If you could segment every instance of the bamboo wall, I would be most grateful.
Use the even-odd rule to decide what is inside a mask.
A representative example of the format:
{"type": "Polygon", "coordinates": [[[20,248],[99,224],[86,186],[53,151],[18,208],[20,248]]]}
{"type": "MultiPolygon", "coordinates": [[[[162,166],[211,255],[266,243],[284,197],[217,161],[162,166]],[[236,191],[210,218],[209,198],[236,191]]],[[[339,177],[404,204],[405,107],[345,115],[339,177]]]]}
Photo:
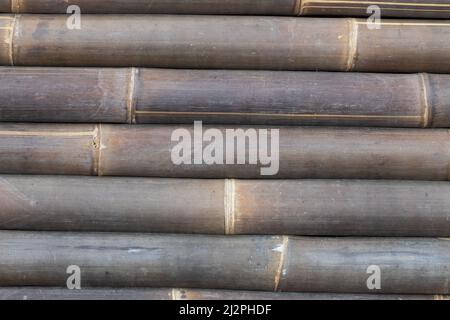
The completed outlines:
{"type": "Polygon", "coordinates": [[[159,0],[153,1],[91,0],[0,0],[0,300],[84,299],[130,300],[448,300],[450,293],[450,19],[450,4],[443,0],[384,1],[246,0],[159,0]],[[209,142],[197,134],[197,128],[225,138],[230,131],[244,133],[241,148],[211,164],[202,159],[209,142]],[[275,173],[261,174],[268,165],[259,158],[256,162],[227,163],[263,150],[262,140],[252,145],[252,132],[267,132],[275,173]],[[173,133],[181,131],[193,139],[193,155],[181,164],[173,161],[174,149],[179,143],[173,133]],[[69,267],[79,267],[81,289],[69,288],[69,267]],[[81,11],[80,29],[68,27],[70,18],[77,5],[81,11]],[[381,22],[374,28],[369,6],[381,9],[381,22]],[[380,286],[370,286],[372,271],[378,269],[380,286]],[[194,151],[200,147],[200,162],[194,151]]]}

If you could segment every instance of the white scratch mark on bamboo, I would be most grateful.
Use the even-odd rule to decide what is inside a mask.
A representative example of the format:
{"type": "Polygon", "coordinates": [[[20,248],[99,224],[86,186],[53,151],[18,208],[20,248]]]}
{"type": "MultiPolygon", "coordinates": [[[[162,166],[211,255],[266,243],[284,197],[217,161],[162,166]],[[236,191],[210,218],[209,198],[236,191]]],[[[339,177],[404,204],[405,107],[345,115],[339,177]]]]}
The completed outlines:
{"type": "Polygon", "coordinates": [[[128,251],[129,254],[134,254],[141,253],[142,251],[141,249],[131,248],[129,248],[128,251]]]}

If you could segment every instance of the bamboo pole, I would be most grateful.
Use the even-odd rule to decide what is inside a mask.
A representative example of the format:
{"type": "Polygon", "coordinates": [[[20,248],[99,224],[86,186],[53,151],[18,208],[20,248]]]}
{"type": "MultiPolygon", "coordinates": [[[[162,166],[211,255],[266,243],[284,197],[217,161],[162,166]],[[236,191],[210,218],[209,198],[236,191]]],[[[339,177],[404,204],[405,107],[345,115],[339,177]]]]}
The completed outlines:
{"type": "Polygon", "coordinates": [[[301,293],[244,291],[230,290],[209,290],[187,289],[157,289],[153,288],[111,289],[91,288],[79,290],[70,290],[61,288],[31,287],[13,287],[11,288],[0,288],[0,300],[189,300],[279,300],[448,300],[450,297],[441,295],[399,295],[377,294],[342,294],[320,293],[301,293]]]}
{"type": "Polygon", "coordinates": [[[0,231],[0,286],[65,286],[69,276],[67,272],[69,266],[79,266],[81,287],[177,287],[246,290],[303,292],[422,294],[449,294],[450,260],[450,243],[449,239],[387,238],[318,238],[251,236],[186,236],[107,233],[52,233],[0,231]],[[374,288],[370,279],[374,269],[378,278],[374,288]]]}
{"type": "Polygon", "coordinates": [[[447,210],[450,206],[450,186],[447,182],[395,181],[304,180],[219,180],[83,177],[42,176],[0,176],[0,202],[2,206],[0,214],[0,229],[7,230],[95,231],[147,232],[160,233],[238,234],[340,236],[450,236],[450,223],[447,210]]]}
{"type": "Polygon", "coordinates": [[[149,6],[148,0],[119,1],[113,0],[0,0],[0,12],[9,13],[66,13],[69,5],[76,5],[80,7],[82,13],[135,13],[140,14],[144,13],[159,14],[230,14],[312,16],[324,15],[329,16],[368,16],[372,12],[367,10],[371,5],[379,6],[382,17],[422,18],[450,18],[450,6],[446,0],[422,0],[418,1],[402,0],[388,0],[382,1],[360,0],[337,1],[325,0],[191,0],[153,0],[149,6]]]}
{"type": "Polygon", "coordinates": [[[25,122],[164,123],[191,123],[195,120],[201,120],[207,123],[236,124],[339,125],[354,126],[425,127],[450,127],[450,95],[450,76],[434,74],[383,74],[252,71],[143,69],[133,68],[124,69],[86,68],[50,68],[2,67],[0,73],[0,121],[25,122]]]}
{"type": "Polygon", "coordinates": [[[328,179],[382,179],[417,180],[448,180],[449,153],[448,149],[449,137],[448,130],[345,128],[291,127],[268,128],[264,127],[220,127],[183,125],[73,125],[51,124],[0,124],[0,174],[49,174],[197,178],[237,178],[328,179]],[[201,147],[203,136],[210,129],[216,129],[213,136],[224,141],[222,145],[203,141],[203,153],[201,147]],[[208,150],[223,151],[222,157],[210,162],[208,150]],[[181,149],[188,156],[179,161],[178,154],[181,149]],[[252,137],[252,143],[244,143],[244,137],[252,137]],[[260,147],[256,154],[255,143],[257,139],[260,147]],[[232,150],[242,142],[244,147],[232,150]],[[230,142],[228,152],[226,140],[227,136],[230,142]],[[193,143],[198,147],[188,150],[193,143]],[[267,141],[261,138],[266,133],[267,141]],[[267,151],[268,159],[262,156],[267,151]],[[275,152],[270,156],[271,147],[275,152]],[[278,140],[280,148],[275,148],[278,140]],[[252,163],[254,155],[258,158],[252,163]]]}
{"type": "Polygon", "coordinates": [[[31,66],[107,66],[114,67],[131,66],[177,68],[302,70],[389,72],[430,72],[443,73],[450,72],[450,60],[447,53],[450,42],[450,25],[447,21],[383,20],[379,29],[368,26],[369,22],[363,19],[251,17],[140,15],[83,15],[81,29],[67,28],[68,15],[1,15],[0,20],[0,65],[31,66]]]}

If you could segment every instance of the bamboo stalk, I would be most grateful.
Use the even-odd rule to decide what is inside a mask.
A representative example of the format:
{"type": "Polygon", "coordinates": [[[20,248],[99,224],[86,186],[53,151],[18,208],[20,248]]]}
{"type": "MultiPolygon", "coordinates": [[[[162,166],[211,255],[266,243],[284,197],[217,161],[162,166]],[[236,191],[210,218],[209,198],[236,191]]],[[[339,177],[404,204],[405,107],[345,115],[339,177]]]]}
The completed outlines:
{"type": "Polygon", "coordinates": [[[441,295],[399,295],[377,294],[347,294],[313,293],[262,292],[254,291],[181,289],[157,289],[153,288],[113,289],[100,289],[93,288],[78,290],[70,290],[61,288],[31,287],[14,287],[10,288],[0,288],[0,300],[448,300],[450,297],[441,295]]]}
{"type": "Polygon", "coordinates": [[[237,234],[340,236],[450,236],[450,223],[447,209],[450,205],[450,185],[445,182],[314,180],[225,180],[118,178],[69,177],[55,176],[0,176],[0,201],[2,208],[0,215],[0,229],[9,230],[88,231],[110,231],[167,233],[237,234]]]}
{"type": "Polygon", "coordinates": [[[450,72],[450,60],[447,55],[450,44],[450,25],[447,21],[382,20],[380,29],[369,28],[367,20],[345,19],[254,17],[139,15],[83,15],[81,30],[67,28],[68,15],[1,15],[0,20],[0,65],[33,66],[117,66],[181,68],[246,69],[356,71],[379,72],[430,72],[443,73],[450,72]]]}
{"type": "Polygon", "coordinates": [[[195,120],[201,120],[206,123],[239,124],[340,125],[405,127],[450,127],[449,105],[450,76],[433,74],[383,74],[252,71],[139,69],[135,68],[122,69],[2,67],[0,71],[0,121],[26,122],[163,123],[191,123],[195,120]]]}
{"type": "Polygon", "coordinates": [[[324,0],[190,0],[155,0],[149,5],[147,0],[119,1],[111,0],[0,0],[0,12],[11,13],[66,13],[69,5],[78,5],[83,13],[135,13],[140,14],[144,13],[157,14],[236,14],[259,15],[285,15],[316,16],[320,15],[331,16],[367,16],[371,13],[366,9],[371,5],[376,5],[380,8],[382,17],[421,18],[450,18],[450,5],[444,0],[389,0],[381,1],[359,0],[338,1],[324,0]]]}
{"type": "Polygon", "coordinates": [[[67,270],[68,266],[79,266],[81,274],[81,285],[87,287],[177,287],[296,292],[373,293],[412,294],[449,294],[450,241],[446,239],[391,238],[312,238],[252,236],[186,236],[103,233],[48,233],[0,231],[0,286],[65,286],[68,278],[67,270]],[[368,286],[373,267],[379,268],[380,283],[376,290],[368,286]]]}
{"type": "Polygon", "coordinates": [[[449,151],[449,137],[448,130],[344,128],[296,127],[269,128],[266,133],[263,127],[220,127],[202,126],[182,125],[78,125],[44,124],[0,124],[0,174],[50,174],[196,178],[237,178],[328,179],[389,179],[412,180],[448,180],[449,151]],[[202,135],[210,129],[218,129],[210,132],[223,141],[223,146],[215,145],[218,151],[223,151],[223,158],[208,162],[203,158],[212,142],[203,142],[204,153],[201,148],[202,135]],[[259,155],[255,153],[255,143],[246,143],[233,154],[231,147],[243,142],[243,138],[260,135],[264,132],[268,135],[267,144],[269,152],[273,148],[274,152],[268,162],[260,156],[265,148],[263,138],[259,142],[259,155]],[[187,161],[178,162],[177,153],[181,147],[188,156],[187,161]],[[225,150],[227,137],[235,143],[225,150]],[[194,142],[198,146],[189,153],[187,147],[194,142]],[[250,153],[257,157],[255,164],[250,162],[250,153]],[[238,164],[238,157],[245,158],[243,164],[238,164]],[[199,164],[195,164],[194,156],[201,158],[199,164]],[[241,134],[237,134],[235,129],[242,129],[241,134]],[[182,133],[185,139],[176,138],[182,133]],[[279,151],[275,146],[279,139],[279,151]],[[234,140],[236,134],[241,137],[234,140]],[[227,154],[230,159],[226,161],[227,154]]]}

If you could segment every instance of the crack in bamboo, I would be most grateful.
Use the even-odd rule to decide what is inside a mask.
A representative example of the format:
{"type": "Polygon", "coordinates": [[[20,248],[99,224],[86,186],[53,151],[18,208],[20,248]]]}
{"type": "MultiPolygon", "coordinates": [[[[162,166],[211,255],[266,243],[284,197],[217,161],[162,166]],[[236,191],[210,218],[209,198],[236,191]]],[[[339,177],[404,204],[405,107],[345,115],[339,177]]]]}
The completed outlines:
{"type": "Polygon", "coordinates": [[[88,136],[92,136],[93,132],[92,131],[80,132],[66,132],[60,131],[62,132],[40,131],[24,131],[7,130],[3,131],[0,131],[0,136],[25,136],[46,137],[69,137],[88,136]]]}
{"type": "Polygon", "coordinates": [[[429,81],[428,75],[424,73],[420,73],[419,75],[421,92],[423,104],[423,113],[422,118],[423,124],[423,128],[426,128],[431,127],[432,123],[432,110],[429,95],[430,90],[429,81]]]}
{"type": "Polygon", "coordinates": [[[236,183],[234,179],[225,179],[224,197],[225,225],[225,235],[231,235],[235,234],[235,222],[236,200],[235,183],[236,183]]]}
{"type": "MultiPolygon", "coordinates": [[[[310,5],[306,4],[304,9],[344,9],[357,10],[361,10],[365,11],[368,7],[345,6],[322,6],[310,5]]],[[[403,12],[401,11],[414,12],[450,12],[450,10],[442,9],[437,10],[429,9],[423,9],[403,8],[384,8],[384,11],[398,11],[403,12]]]]}
{"type": "Polygon", "coordinates": [[[347,56],[346,71],[352,71],[356,63],[357,57],[358,36],[359,30],[358,23],[356,19],[348,19],[349,29],[348,49],[347,56]]]}
{"type": "MultiPolygon", "coordinates": [[[[450,27],[450,23],[439,23],[419,22],[389,22],[381,21],[378,23],[382,26],[421,26],[436,27],[440,27],[444,26],[445,27],[450,27]]],[[[357,21],[356,23],[359,25],[366,25],[371,24],[371,22],[363,21],[357,21]]]]}
{"type": "Polygon", "coordinates": [[[153,116],[178,116],[182,117],[189,116],[243,116],[266,117],[274,118],[275,117],[284,118],[315,119],[328,118],[332,120],[337,119],[346,119],[350,120],[359,119],[371,119],[375,120],[394,119],[422,119],[422,116],[404,115],[368,115],[364,114],[358,115],[320,114],[300,114],[266,113],[244,112],[189,112],[167,111],[135,111],[135,114],[142,116],[152,117],[153,116]]]}
{"type": "Polygon", "coordinates": [[[434,7],[450,7],[450,4],[426,3],[401,2],[371,1],[353,1],[331,0],[304,0],[306,4],[307,3],[309,2],[314,3],[332,3],[337,4],[341,3],[348,4],[366,4],[387,5],[409,6],[424,6],[429,7],[427,6],[434,7]]]}
{"type": "Polygon", "coordinates": [[[132,124],[136,123],[136,118],[135,120],[136,112],[135,114],[136,102],[136,84],[137,78],[139,71],[139,69],[134,67],[130,69],[130,77],[128,87],[128,93],[126,105],[127,111],[127,122],[128,124],[132,124]]]}
{"type": "Polygon", "coordinates": [[[277,248],[275,250],[280,252],[280,258],[277,270],[276,271],[274,282],[275,282],[274,290],[275,292],[279,291],[280,287],[280,284],[282,276],[286,274],[285,263],[288,249],[289,241],[289,237],[287,236],[283,236],[283,240],[281,245],[277,248]]]}

